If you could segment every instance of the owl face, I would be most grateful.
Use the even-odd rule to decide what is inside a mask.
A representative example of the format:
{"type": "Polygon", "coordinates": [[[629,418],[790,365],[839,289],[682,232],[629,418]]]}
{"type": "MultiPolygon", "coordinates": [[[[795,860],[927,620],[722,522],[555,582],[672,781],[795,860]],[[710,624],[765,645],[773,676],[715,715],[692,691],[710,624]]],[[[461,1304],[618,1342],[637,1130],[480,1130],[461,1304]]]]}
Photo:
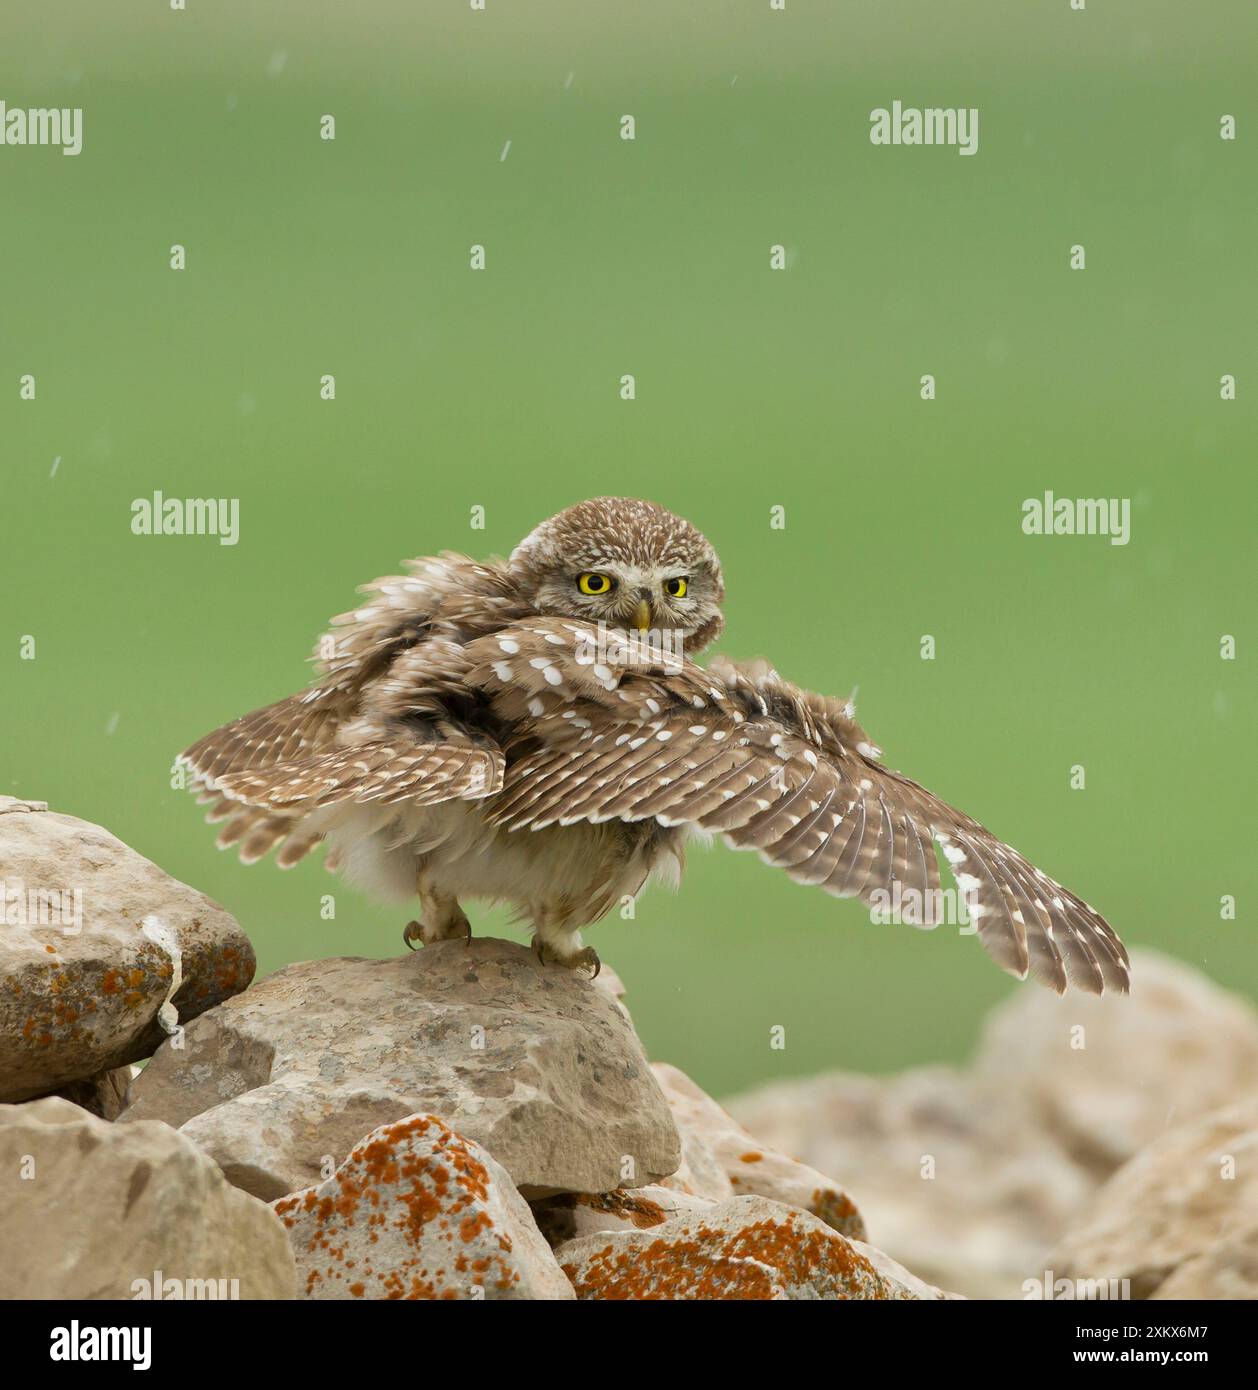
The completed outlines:
{"type": "Polygon", "coordinates": [[[600,498],[578,504],[543,523],[522,542],[511,557],[511,565],[539,613],[569,617],[622,630],[679,633],[687,652],[697,651],[715,639],[724,623],[721,609],[724,593],[719,561],[708,541],[689,523],[653,503],[630,499],[600,498]]]}

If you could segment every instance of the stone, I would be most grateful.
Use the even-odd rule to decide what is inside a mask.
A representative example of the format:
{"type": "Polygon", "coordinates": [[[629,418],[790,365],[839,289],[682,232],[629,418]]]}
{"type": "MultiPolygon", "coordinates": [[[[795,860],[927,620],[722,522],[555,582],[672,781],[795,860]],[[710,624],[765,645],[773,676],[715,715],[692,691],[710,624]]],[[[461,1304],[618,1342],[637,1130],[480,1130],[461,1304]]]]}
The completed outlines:
{"type": "Polygon", "coordinates": [[[1254,1229],[1258,1224],[1258,1097],[1253,1097],[1168,1131],[1134,1157],[1109,1179],[1048,1257],[1047,1264],[1059,1278],[1091,1280],[1129,1280],[1131,1298],[1214,1297],[1219,1294],[1183,1292],[1194,1287],[1248,1287],[1252,1292],[1258,1284],[1258,1267],[1254,1261],[1254,1229]]]}
{"type": "Polygon", "coordinates": [[[811,1212],[839,1232],[856,1240],[866,1237],[865,1223],[851,1198],[840,1184],[805,1164],[760,1143],[723,1108],[677,1067],[655,1062],[652,1068],[669,1104],[682,1139],[683,1163],[677,1174],[665,1179],[663,1185],[721,1202],[735,1195],[757,1195],[811,1212]]]}
{"type": "Polygon", "coordinates": [[[888,1281],[905,1289],[916,1298],[924,1301],[947,1300],[964,1300],[964,1295],[946,1291],[928,1283],[912,1273],[881,1250],[860,1240],[851,1240],[851,1245],[861,1255],[888,1281]]]}
{"type": "Polygon", "coordinates": [[[290,1299],[296,1294],[295,1264],[284,1227],[269,1207],[228,1184],[215,1164],[191,1142],[163,1124],[113,1125],[56,1096],[0,1108],[0,1299],[59,1299],[207,1298],[290,1299]]]}
{"type": "Polygon", "coordinates": [[[128,1099],[130,1085],[137,1070],[129,1065],[107,1071],[83,1080],[68,1083],[61,1087],[56,1094],[100,1118],[111,1121],[117,1118],[125,1107],[128,1099]]]}
{"type": "Polygon", "coordinates": [[[650,1228],[588,1235],[560,1245],[555,1253],[579,1300],[844,1300],[853,1299],[914,1300],[920,1295],[885,1266],[881,1269],[854,1243],[811,1214],[761,1197],[736,1197],[702,1211],[686,1212],[650,1228]]]}
{"type": "Polygon", "coordinates": [[[45,804],[4,797],[0,798],[0,879],[6,928],[0,936],[0,1033],[7,1041],[0,1055],[0,1100],[17,1101],[42,1095],[149,1056],[178,1021],[187,1021],[243,989],[253,977],[256,957],[233,917],[206,896],[174,879],[97,825],[47,810],[45,804]]]}
{"type": "Polygon", "coordinates": [[[481,1148],[430,1115],[415,1115],[377,1129],[358,1143],[328,1181],[277,1200],[272,1207],[288,1231],[296,1260],[300,1297],[316,1300],[389,1299],[573,1300],[573,1291],[505,1170],[481,1148]]]}
{"type": "Polygon", "coordinates": [[[1060,999],[1043,990],[1017,990],[991,1014],[971,1068],[926,1067],[885,1078],[838,1074],[769,1085],[725,1103],[735,1118],[765,1144],[839,1178],[857,1197],[876,1246],[932,1282],[978,1298],[1020,1297],[1027,1274],[1042,1276],[1054,1244],[1119,1165],[1171,1126],[1258,1090],[1258,1017],[1248,1003],[1221,989],[1192,968],[1151,951],[1133,952],[1133,993],[1095,998],[1072,993],[1060,999]]]}
{"type": "Polygon", "coordinates": [[[1038,1111],[1039,1121],[1077,1161],[1101,1181],[1166,1129],[1229,1104],[1247,1092],[1258,1093],[1258,1014],[1247,1001],[1226,991],[1190,966],[1150,950],[1132,952],[1132,994],[1097,997],[1071,993],[1060,998],[1045,990],[1018,991],[989,1015],[973,1068],[979,1080],[1019,1089],[1038,1111]]]}
{"type": "Polygon", "coordinates": [[[982,1084],[951,1068],[931,1066],[884,1078],[839,1073],[771,1086],[725,1102],[734,1116],[766,1145],[795,1155],[816,1169],[841,1175],[845,1187],[856,1195],[872,1243],[929,1282],[977,1298],[1019,1297],[1022,1281],[1095,1189],[1095,1181],[1039,1126],[1034,1108],[1007,1086],[982,1084]]]}
{"type": "Polygon", "coordinates": [[[1251,1222],[1238,1231],[1222,1239],[1202,1254],[1181,1264],[1150,1296],[1152,1300],[1207,1300],[1258,1301],[1258,1222],[1251,1222]]]}
{"type": "Polygon", "coordinates": [[[436,1114],[460,1134],[486,1148],[530,1198],[560,1191],[607,1191],[657,1182],[677,1169],[681,1156],[676,1128],[623,1007],[611,993],[581,974],[540,965],[529,950],[508,941],[437,942],[404,957],[380,960],[346,958],[300,963],[279,971],[190,1024],[181,1042],[164,1044],[136,1081],[120,1123],[157,1118],[175,1125],[212,1155],[232,1181],[267,1201],[316,1184],[365,1134],[385,1123],[419,1113],[436,1114]]]}
{"type": "Polygon", "coordinates": [[[534,1201],[531,1205],[539,1229],[550,1244],[555,1246],[579,1237],[600,1232],[650,1228],[664,1223],[674,1216],[688,1212],[708,1210],[716,1204],[706,1199],[662,1185],[649,1185],[631,1190],[616,1190],[601,1194],[566,1193],[534,1201]]]}

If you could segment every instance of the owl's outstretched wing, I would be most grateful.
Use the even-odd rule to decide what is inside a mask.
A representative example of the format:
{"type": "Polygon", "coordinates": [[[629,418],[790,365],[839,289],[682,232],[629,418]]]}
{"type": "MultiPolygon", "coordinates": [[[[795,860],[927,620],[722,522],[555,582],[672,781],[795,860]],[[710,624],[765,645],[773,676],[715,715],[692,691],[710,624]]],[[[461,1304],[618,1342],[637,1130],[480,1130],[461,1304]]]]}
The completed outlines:
{"type": "Polygon", "coordinates": [[[217,840],[221,848],[239,843],[241,860],[252,863],[279,844],[278,865],[287,868],[311,851],[323,837],[305,818],[328,806],[344,802],[433,804],[458,797],[481,798],[502,788],[503,755],[492,736],[454,709],[464,691],[461,637],[466,631],[489,630],[520,615],[521,604],[502,565],[478,563],[458,554],[447,553],[406,562],[407,575],[382,577],[363,587],[364,600],[354,609],[337,617],[315,648],[318,678],[308,690],[246,715],[205,736],[180,755],[192,789],[209,808],[208,822],[225,822],[217,840]]]}
{"type": "Polygon", "coordinates": [[[471,717],[459,718],[450,707],[465,689],[460,679],[466,663],[460,645],[445,639],[432,639],[395,653],[392,664],[363,697],[348,701],[336,687],[318,686],[241,718],[204,737],[179,756],[202,800],[213,802],[207,820],[227,820],[218,842],[221,848],[240,842],[240,858],[251,863],[281,842],[278,864],[285,868],[310,851],[322,836],[305,819],[328,807],[346,803],[431,805],[455,799],[480,799],[498,792],[503,786],[504,755],[495,738],[471,717]]]}
{"type": "Polygon", "coordinates": [[[881,762],[846,704],[795,688],[766,667],[711,666],[606,651],[607,638],[581,622],[549,617],[517,624],[468,645],[466,681],[489,696],[495,715],[514,728],[504,789],[486,808],[493,821],[513,831],[589,821],[656,819],[667,826],[687,824],[720,833],[734,847],[752,849],[799,881],[876,905],[899,886],[899,901],[921,904],[920,926],[934,925],[940,876],[935,844],[942,850],[985,948],[1003,968],[1023,979],[1030,971],[1060,993],[1069,980],[1090,993],[1128,989],[1128,957],[1106,920],[975,821],[881,762]]]}

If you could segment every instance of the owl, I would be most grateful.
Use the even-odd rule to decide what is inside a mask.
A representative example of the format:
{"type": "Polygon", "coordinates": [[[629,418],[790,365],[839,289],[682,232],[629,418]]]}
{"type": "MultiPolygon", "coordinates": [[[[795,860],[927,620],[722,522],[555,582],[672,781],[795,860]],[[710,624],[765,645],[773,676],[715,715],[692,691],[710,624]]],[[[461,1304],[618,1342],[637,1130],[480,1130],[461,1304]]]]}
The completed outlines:
{"type": "Polygon", "coordinates": [[[509,904],[532,929],[534,951],[543,963],[598,972],[599,959],[580,931],[635,897],[650,877],[679,881],[688,839],[714,836],[836,896],[908,906],[901,919],[926,928],[938,922],[945,865],[982,943],[998,964],[1021,979],[1031,973],[1061,993],[1069,981],[1090,993],[1128,989],[1128,956],[1113,930],[1097,912],[972,819],[885,764],[847,701],[802,690],[764,663],[696,662],[723,630],[723,578],[717,553],[693,525],[650,501],[602,497],[578,503],[537,526],[504,560],[481,563],[451,552],[406,563],[407,574],[368,584],[362,605],[338,618],[316,649],[316,677],[306,690],[237,719],[201,739],[180,756],[225,845],[253,863],[274,847],[283,868],[324,844],[327,866],[376,896],[419,905],[403,934],[408,946],[472,934],[462,903],[472,898],[509,904]]]}

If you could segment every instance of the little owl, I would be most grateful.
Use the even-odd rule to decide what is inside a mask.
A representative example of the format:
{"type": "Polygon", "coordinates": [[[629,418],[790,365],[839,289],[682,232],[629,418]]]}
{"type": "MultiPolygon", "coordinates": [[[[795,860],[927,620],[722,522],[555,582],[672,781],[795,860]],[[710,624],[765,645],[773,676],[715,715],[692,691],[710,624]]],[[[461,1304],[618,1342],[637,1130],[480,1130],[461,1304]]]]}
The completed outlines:
{"type": "Polygon", "coordinates": [[[199,740],[183,756],[212,821],[225,820],[218,842],[253,863],[275,845],[284,868],[326,841],[328,866],[376,894],[420,903],[404,934],[408,944],[471,935],[460,899],[509,902],[530,925],[541,961],[598,971],[598,955],[582,943],[580,929],[636,896],[649,875],[678,878],[688,835],[714,834],[835,895],[902,904],[902,920],[933,926],[942,896],[937,844],[986,949],[1003,968],[1024,979],[1030,970],[1060,993],[1069,980],[1088,992],[1128,988],[1128,954],[1104,918],[976,822],[888,766],[855,719],[852,703],[802,691],[762,663],[693,662],[722,630],[723,581],[717,554],[695,527],[652,502],[596,497],[541,523],[505,561],[476,562],[453,553],[407,562],[408,575],[374,581],[362,606],[338,618],[316,652],[318,676],[307,690],[240,718],[199,740]]]}

